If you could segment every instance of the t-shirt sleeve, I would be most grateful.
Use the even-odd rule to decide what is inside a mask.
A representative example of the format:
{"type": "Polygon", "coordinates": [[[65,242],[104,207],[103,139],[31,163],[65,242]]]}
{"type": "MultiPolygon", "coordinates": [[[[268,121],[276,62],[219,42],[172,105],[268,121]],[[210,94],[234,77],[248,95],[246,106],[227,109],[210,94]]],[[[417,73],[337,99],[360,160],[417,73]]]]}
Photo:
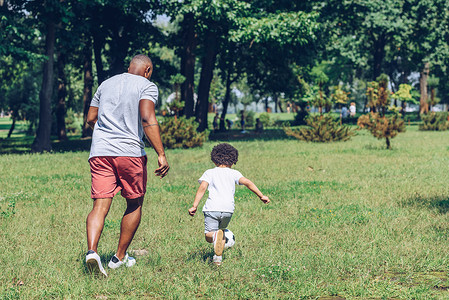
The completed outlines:
{"type": "Polygon", "coordinates": [[[97,90],[93,97],[93,99],[91,101],[90,106],[95,107],[99,107],[100,102],[101,90],[101,85],[100,85],[97,90]]]}
{"type": "Polygon", "coordinates": [[[158,90],[157,86],[153,83],[152,82],[148,82],[148,83],[143,89],[141,93],[140,100],[144,99],[153,101],[156,105],[158,98],[158,90]]]}
{"type": "Polygon", "coordinates": [[[235,170],[234,176],[235,184],[236,184],[240,185],[239,181],[243,176],[240,172],[235,170]]]}
{"type": "Polygon", "coordinates": [[[198,179],[198,181],[200,184],[204,181],[205,181],[210,184],[211,182],[211,177],[209,173],[210,172],[205,171],[202,176],[198,179]]]}

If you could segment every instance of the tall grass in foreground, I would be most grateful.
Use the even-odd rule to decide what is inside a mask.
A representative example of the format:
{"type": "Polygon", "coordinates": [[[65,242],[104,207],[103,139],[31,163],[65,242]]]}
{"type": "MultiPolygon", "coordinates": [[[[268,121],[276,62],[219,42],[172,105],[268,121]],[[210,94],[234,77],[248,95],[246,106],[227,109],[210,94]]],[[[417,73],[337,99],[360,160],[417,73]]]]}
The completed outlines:
{"type": "MultiPolygon", "coordinates": [[[[0,155],[0,299],[65,298],[135,299],[140,298],[182,299],[197,298],[270,298],[315,299],[320,296],[338,295],[350,299],[421,299],[446,298],[449,294],[449,258],[448,253],[449,221],[449,161],[449,132],[421,132],[409,127],[406,133],[395,138],[392,151],[383,150],[384,144],[362,131],[349,142],[327,144],[305,143],[294,140],[234,142],[241,155],[236,168],[253,181],[273,200],[265,206],[248,190],[238,186],[236,194],[236,210],[229,227],[237,237],[235,246],[224,253],[224,263],[219,269],[209,264],[213,248],[204,241],[202,214],[191,218],[187,213],[198,185],[197,180],[205,169],[213,167],[208,154],[215,143],[210,142],[200,149],[167,151],[171,169],[169,176],[162,180],[150,176],[142,223],[129,250],[148,250],[149,254],[137,257],[137,265],[130,269],[108,270],[109,277],[103,281],[85,273],[84,256],[86,251],[85,232],[85,219],[91,208],[89,171],[86,152],[33,155],[0,155]]],[[[99,249],[105,263],[109,260],[117,246],[121,218],[125,205],[124,200],[117,195],[108,216],[99,249]]],[[[149,171],[156,169],[156,158],[149,148],[149,171]]]]}

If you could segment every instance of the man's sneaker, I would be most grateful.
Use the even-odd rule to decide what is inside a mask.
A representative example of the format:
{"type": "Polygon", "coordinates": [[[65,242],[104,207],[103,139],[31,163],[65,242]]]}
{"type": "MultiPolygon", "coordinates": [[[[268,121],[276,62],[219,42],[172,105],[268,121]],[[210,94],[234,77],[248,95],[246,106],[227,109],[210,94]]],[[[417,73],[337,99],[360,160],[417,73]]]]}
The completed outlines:
{"type": "Polygon", "coordinates": [[[212,262],[216,265],[219,266],[222,264],[222,256],[220,256],[214,255],[213,258],[212,262]]]}
{"type": "Polygon", "coordinates": [[[107,278],[107,274],[104,269],[102,265],[101,260],[99,256],[95,251],[91,250],[90,249],[87,253],[86,258],[86,264],[88,269],[92,274],[103,275],[107,278]]]}
{"type": "Polygon", "coordinates": [[[214,251],[217,256],[221,256],[223,252],[224,247],[223,243],[223,239],[224,231],[221,229],[220,229],[214,233],[214,251]]]}
{"type": "Polygon", "coordinates": [[[136,264],[136,262],[135,258],[131,257],[128,256],[128,253],[126,253],[125,257],[120,261],[116,255],[113,256],[109,262],[108,265],[109,268],[114,269],[118,268],[123,265],[124,265],[127,267],[131,267],[136,264]]]}

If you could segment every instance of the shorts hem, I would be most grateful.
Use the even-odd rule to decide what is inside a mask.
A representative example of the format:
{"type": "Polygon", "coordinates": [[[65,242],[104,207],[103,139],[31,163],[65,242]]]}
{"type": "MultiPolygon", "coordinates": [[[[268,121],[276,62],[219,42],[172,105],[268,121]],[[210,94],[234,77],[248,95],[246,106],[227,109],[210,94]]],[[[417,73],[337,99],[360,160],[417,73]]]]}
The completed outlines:
{"type": "Polygon", "coordinates": [[[122,194],[122,198],[123,197],[126,199],[130,199],[130,200],[139,198],[144,196],[145,194],[146,193],[141,193],[141,194],[125,195],[122,194]]]}
{"type": "Polygon", "coordinates": [[[112,198],[118,193],[110,193],[108,194],[99,194],[95,195],[91,194],[91,198],[93,199],[106,198],[112,198]]]}

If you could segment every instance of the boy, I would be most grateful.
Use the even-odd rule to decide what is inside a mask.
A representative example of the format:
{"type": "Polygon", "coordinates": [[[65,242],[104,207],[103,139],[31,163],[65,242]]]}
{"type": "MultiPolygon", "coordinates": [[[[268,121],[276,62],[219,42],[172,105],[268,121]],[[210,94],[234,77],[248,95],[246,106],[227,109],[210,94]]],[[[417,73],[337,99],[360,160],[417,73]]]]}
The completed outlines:
{"type": "Polygon", "coordinates": [[[269,198],[262,193],[250,180],[242,176],[239,171],[231,169],[233,165],[237,163],[238,159],[238,150],[225,142],[214,147],[211,153],[211,160],[217,167],[205,171],[199,180],[200,186],[197,191],[193,205],[189,210],[189,215],[194,216],[200,201],[207,188],[209,195],[203,209],[205,220],[205,238],[207,242],[214,244],[214,253],[213,262],[217,265],[221,265],[222,259],[222,255],[225,243],[224,229],[228,226],[234,211],[234,204],[235,184],[244,185],[257,195],[263,203],[270,203],[269,198]]]}

